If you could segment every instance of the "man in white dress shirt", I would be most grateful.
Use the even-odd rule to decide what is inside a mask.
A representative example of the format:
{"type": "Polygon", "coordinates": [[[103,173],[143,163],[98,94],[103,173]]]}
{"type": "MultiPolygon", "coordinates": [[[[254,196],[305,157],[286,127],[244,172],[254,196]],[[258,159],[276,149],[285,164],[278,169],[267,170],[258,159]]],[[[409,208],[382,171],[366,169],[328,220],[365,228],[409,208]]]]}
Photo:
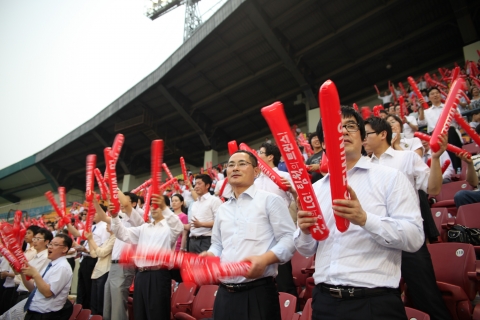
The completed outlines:
{"type": "Polygon", "coordinates": [[[48,245],[48,257],[51,261],[44,269],[38,270],[30,265],[22,270],[23,275],[31,277],[34,281],[34,285],[31,281],[23,282],[31,293],[28,298],[24,307],[27,312],[25,319],[30,320],[68,320],[73,311],[73,307],[71,303],[67,298],[71,286],[72,278],[72,271],[70,266],[65,257],[72,245],[71,238],[63,234],[58,234],[48,245]]]}
{"type": "Polygon", "coordinates": [[[206,174],[200,174],[195,177],[195,185],[194,189],[199,198],[190,206],[188,213],[190,228],[189,251],[195,253],[200,253],[207,250],[210,246],[211,242],[212,228],[214,224],[215,216],[218,209],[222,202],[218,197],[213,196],[208,192],[212,183],[212,180],[210,176],[206,174]]]}
{"type": "MultiPolygon", "coordinates": [[[[430,169],[415,152],[406,150],[402,151],[394,150],[390,147],[390,143],[392,134],[391,127],[385,120],[377,118],[369,118],[365,122],[366,137],[364,141],[365,148],[373,150],[371,162],[397,169],[406,175],[411,184],[419,192],[419,197],[414,197],[409,201],[417,201],[420,205],[423,221],[424,231],[426,239],[436,239],[439,235],[429,207],[426,193],[434,195],[439,194],[442,184],[442,176],[440,164],[440,158],[446,148],[446,136],[441,138],[440,150],[431,154],[431,164],[430,169]]],[[[410,296],[416,308],[429,314],[432,319],[450,319],[449,314],[437,285],[432,262],[425,242],[417,252],[402,252],[402,276],[407,284],[410,296]]]]}
{"type": "Polygon", "coordinates": [[[278,292],[273,279],[277,274],[277,264],[289,261],[293,255],[294,249],[292,235],[295,228],[284,200],[275,194],[258,189],[254,184],[254,178],[260,173],[255,156],[246,150],[239,150],[231,156],[227,165],[227,175],[234,192],[231,198],[219,208],[213,227],[212,240],[212,245],[203,255],[220,257],[221,262],[250,261],[252,265],[246,277],[238,277],[221,279],[220,287],[217,293],[213,311],[214,319],[248,320],[252,319],[281,320],[278,292]]]}
{"type": "MultiPolygon", "coordinates": [[[[424,239],[421,216],[418,203],[410,200],[416,196],[415,191],[405,176],[397,170],[371,163],[368,158],[362,157],[362,142],[365,137],[365,129],[363,120],[353,108],[342,107],[342,120],[348,184],[351,200],[331,199],[329,173],[313,187],[330,233],[326,240],[319,242],[311,237],[309,227],[314,226],[317,220],[310,212],[299,210],[298,215],[298,228],[294,235],[295,246],[302,255],[309,256],[316,254],[314,279],[316,286],[313,292],[312,306],[314,319],[406,319],[405,309],[398,289],[400,279],[401,255],[402,250],[415,252],[422,246],[424,239]],[[347,219],[351,223],[347,232],[341,233],[336,229],[334,214],[347,219]]],[[[317,131],[323,143],[323,132],[320,122],[317,131]]]]}
{"type": "MultiPolygon", "coordinates": [[[[443,183],[446,183],[451,182],[451,179],[455,172],[451,162],[451,160],[447,152],[443,152],[440,157],[440,167],[443,167],[446,161],[450,161],[450,163],[445,171],[442,175],[443,181],[443,183]]],[[[424,152],[423,161],[428,164],[428,160],[432,158],[432,150],[431,150],[429,142],[422,140],[421,141],[425,151],[424,152]]]]}

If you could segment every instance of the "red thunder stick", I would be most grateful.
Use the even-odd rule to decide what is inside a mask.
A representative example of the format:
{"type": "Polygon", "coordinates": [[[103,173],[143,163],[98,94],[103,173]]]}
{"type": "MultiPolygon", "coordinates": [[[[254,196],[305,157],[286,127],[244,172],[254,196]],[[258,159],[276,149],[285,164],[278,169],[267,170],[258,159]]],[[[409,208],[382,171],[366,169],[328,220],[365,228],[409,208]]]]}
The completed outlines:
{"type": "Polygon", "coordinates": [[[434,86],[445,88],[449,88],[443,84],[432,79],[428,73],[425,74],[425,79],[429,85],[434,86]]]}
{"type": "MultiPolygon", "coordinates": [[[[262,172],[274,182],[281,189],[285,191],[289,191],[289,188],[282,183],[281,178],[277,173],[256,154],[256,152],[249,147],[245,143],[241,143],[240,148],[241,150],[245,150],[251,152],[257,159],[258,165],[262,172]]],[[[300,155],[298,159],[303,159],[303,158],[300,153],[300,155]]],[[[269,125],[271,129],[272,131],[272,126],[269,125]]],[[[294,143],[295,141],[296,140],[291,141],[294,143]]],[[[286,161],[285,157],[284,158],[286,161]]]]}
{"type": "Polygon", "coordinates": [[[204,169],[202,166],[200,169],[200,173],[203,174],[204,174],[204,169]]]}
{"type": "Polygon", "coordinates": [[[52,206],[57,214],[62,220],[64,218],[63,213],[62,211],[55,200],[53,193],[51,191],[47,191],[45,194],[45,196],[52,206]]]}
{"type": "Polygon", "coordinates": [[[475,62],[473,61],[471,61],[470,64],[470,75],[474,77],[475,79],[479,73],[479,71],[475,62]]]}
{"type": "MultiPolygon", "coordinates": [[[[457,156],[458,154],[467,152],[467,157],[470,158],[471,158],[471,154],[469,153],[465,150],[456,146],[449,144],[447,144],[447,150],[456,154],[457,156]]],[[[414,136],[420,139],[425,141],[430,142],[431,138],[429,135],[420,132],[416,132],[415,131],[414,136]]]]}
{"type": "MultiPolygon", "coordinates": [[[[92,233],[92,227],[94,218],[96,211],[93,202],[90,202],[89,205],[87,213],[86,221],[85,226],[85,230],[90,233],[91,231],[92,233]]],[[[116,212],[118,212],[117,210],[116,212]]]]}
{"type": "MultiPolygon", "coordinates": [[[[412,77],[408,77],[407,79],[415,94],[417,95],[418,99],[423,99],[423,97],[415,81],[412,77]]],[[[428,103],[425,102],[425,100],[422,104],[422,105],[424,109],[428,109],[429,107],[428,103]]]]}
{"type": "Polygon", "coordinates": [[[377,86],[375,84],[374,86],[378,96],[380,96],[380,92],[377,86]]]}
{"type": "Polygon", "coordinates": [[[430,167],[431,167],[431,158],[428,158],[427,162],[427,166],[430,167]]]}
{"type": "Polygon", "coordinates": [[[404,97],[402,96],[399,97],[400,111],[400,117],[403,121],[404,115],[405,117],[404,112],[405,105],[404,102],[404,97]]]}
{"type": "Polygon", "coordinates": [[[123,134],[117,134],[114,140],[111,151],[111,155],[116,164],[116,161],[117,163],[123,145],[125,140],[123,134]]]}
{"type": "Polygon", "coordinates": [[[398,84],[402,92],[403,96],[407,96],[407,93],[404,87],[402,82],[399,82],[398,84]]]}
{"type": "Polygon", "coordinates": [[[431,148],[433,152],[437,152],[440,148],[439,143],[439,135],[448,133],[449,126],[454,117],[454,114],[457,113],[456,106],[457,95],[459,91],[464,87],[465,82],[461,77],[453,82],[451,89],[448,95],[446,100],[445,105],[434,129],[430,143],[431,148]]]}
{"type": "Polygon", "coordinates": [[[355,103],[353,103],[353,107],[356,112],[360,111],[359,110],[358,105],[355,103]]]}
{"type": "Polygon", "coordinates": [[[108,190],[107,186],[103,177],[99,169],[97,168],[94,169],[94,174],[98,185],[100,190],[101,195],[103,200],[107,200],[108,190]]]}
{"type": "Polygon", "coordinates": [[[183,157],[180,157],[180,163],[183,176],[183,178],[185,182],[187,181],[188,177],[185,161],[183,157]]]}
{"type": "Polygon", "coordinates": [[[235,140],[231,140],[233,141],[228,142],[228,146],[229,154],[230,156],[238,150],[237,142],[235,140]]]}
{"type": "Polygon", "coordinates": [[[94,188],[94,180],[95,182],[94,170],[96,167],[96,162],[97,158],[95,154],[91,154],[87,156],[86,161],[86,192],[85,196],[87,202],[91,202],[93,200],[94,188]]]}
{"type": "Polygon", "coordinates": [[[14,218],[13,229],[14,235],[18,243],[20,242],[19,236],[20,232],[21,225],[22,211],[18,210],[16,212],[15,210],[14,218]]]}
{"type": "Polygon", "coordinates": [[[463,90],[461,90],[460,93],[465,99],[467,104],[471,104],[471,101],[463,90]]]}
{"type": "Polygon", "coordinates": [[[457,79],[460,72],[460,67],[456,66],[453,71],[452,74],[452,82],[456,80],[457,79]]]}
{"type": "Polygon", "coordinates": [[[298,198],[300,202],[302,210],[310,211],[312,215],[317,217],[317,224],[311,227],[310,230],[313,238],[320,241],[327,239],[329,232],[324,219],[319,205],[309,178],[308,172],[302,156],[289,129],[289,125],[284,112],[283,103],[276,102],[271,105],[261,109],[262,116],[265,118],[271,130],[291,176],[295,188],[298,194],[298,198]]]}
{"type": "Polygon", "coordinates": [[[169,179],[173,179],[174,178],[171,172],[168,167],[165,163],[162,163],[162,166],[169,179]]]}
{"type": "Polygon", "coordinates": [[[394,102],[398,101],[397,100],[397,99],[394,86],[392,85],[391,84],[390,89],[391,92],[394,102]]]}
{"type": "Polygon", "coordinates": [[[365,120],[367,119],[371,116],[371,112],[370,108],[371,107],[365,106],[361,108],[361,114],[363,119],[365,120]]]}
{"type": "Polygon", "coordinates": [[[147,180],[139,186],[131,191],[131,193],[135,193],[135,194],[151,185],[152,181],[151,177],[150,179],[147,180]]]}
{"type": "Polygon", "coordinates": [[[379,105],[377,105],[373,107],[373,113],[375,117],[380,117],[380,110],[382,110],[379,105]]]}
{"type": "Polygon", "coordinates": [[[108,147],[104,149],[104,154],[109,181],[110,197],[111,197],[110,201],[114,206],[114,214],[118,213],[120,209],[120,205],[118,197],[118,189],[116,172],[115,168],[116,164],[115,160],[111,157],[111,149],[112,148],[108,147]]]}
{"type": "Polygon", "coordinates": [[[221,187],[219,192],[219,196],[222,200],[223,193],[227,184],[228,184],[228,178],[227,176],[224,180],[222,187],[221,187]]]}
{"type": "Polygon", "coordinates": [[[177,177],[176,179],[175,177],[171,179],[165,182],[165,183],[160,186],[159,185],[159,190],[163,190],[167,188],[169,185],[173,184],[177,181],[177,177]]]}
{"type": "Polygon", "coordinates": [[[28,262],[21,248],[17,242],[15,238],[15,235],[12,227],[8,224],[4,224],[1,231],[2,238],[6,247],[13,255],[20,264],[22,267],[28,265],[28,262]]]}
{"type": "Polygon", "coordinates": [[[19,273],[21,272],[21,265],[20,263],[10,251],[0,242],[0,252],[2,255],[9,263],[16,272],[19,273]]]}
{"type": "Polygon", "coordinates": [[[442,174],[444,173],[449,166],[451,162],[448,158],[444,163],[441,168],[442,172],[442,174]]]}
{"type": "MultiPolygon", "coordinates": [[[[160,194],[161,174],[161,165],[163,161],[163,156],[164,144],[163,140],[153,140],[151,147],[151,171],[152,181],[151,190],[152,194],[160,194]]],[[[153,204],[153,208],[156,209],[158,208],[158,204],[153,204]]]]}
{"type": "Polygon", "coordinates": [[[323,153],[320,166],[320,172],[323,173],[328,173],[328,158],[325,153],[324,151],[323,153]]]}
{"type": "Polygon", "coordinates": [[[144,217],[143,217],[145,222],[149,222],[149,218],[150,202],[152,194],[153,188],[154,187],[150,186],[147,191],[145,199],[144,212],[144,217]]]}
{"type": "Polygon", "coordinates": [[[61,209],[63,214],[62,219],[59,223],[59,229],[62,229],[64,225],[69,225],[67,224],[71,222],[70,219],[69,215],[67,212],[66,192],[65,187],[60,187],[59,186],[58,191],[60,205],[60,209],[61,209]]]}
{"type": "MultiPolygon", "coordinates": [[[[347,190],[347,175],[346,156],[344,148],[344,140],[341,113],[339,97],[335,84],[331,80],[327,80],[320,88],[319,93],[319,97],[321,116],[324,134],[325,147],[329,154],[329,158],[328,165],[329,169],[332,200],[337,199],[350,199],[350,195],[347,190]]],[[[341,232],[345,232],[348,228],[350,223],[347,219],[334,215],[336,222],[337,229],[341,232]]]]}
{"type": "Polygon", "coordinates": [[[455,122],[456,121],[472,139],[478,145],[480,145],[480,137],[476,132],[476,131],[469,126],[469,125],[463,118],[460,114],[456,113],[454,115],[455,122]]]}
{"type": "Polygon", "coordinates": [[[438,68],[438,70],[442,78],[443,81],[446,77],[446,76],[442,68],[438,68]]]}

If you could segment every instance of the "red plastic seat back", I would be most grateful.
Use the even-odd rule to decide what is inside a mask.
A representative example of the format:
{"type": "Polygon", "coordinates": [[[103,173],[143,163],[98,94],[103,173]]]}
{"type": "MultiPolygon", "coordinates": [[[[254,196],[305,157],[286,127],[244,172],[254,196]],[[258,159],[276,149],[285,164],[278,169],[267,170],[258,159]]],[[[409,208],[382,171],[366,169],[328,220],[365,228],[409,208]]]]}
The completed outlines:
{"type": "Polygon", "coordinates": [[[413,308],[405,307],[405,309],[407,316],[408,320],[430,320],[430,316],[428,314],[413,308]]]}
{"type": "Polygon", "coordinates": [[[82,305],[80,304],[77,304],[73,305],[73,310],[72,314],[69,319],[70,320],[75,320],[80,312],[81,312],[82,308],[82,305]]]}
{"type": "Polygon", "coordinates": [[[128,315],[129,320],[134,320],[133,303],[133,298],[129,296],[127,301],[127,305],[128,315]]]}
{"type": "MultiPolygon", "coordinates": [[[[187,308],[186,306],[178,305],[177,307],[177,303],[182,304],[187,303],[191,301],[193,303],[195,293],[197,289],[197,285],[193,283],[189,283],[181,282],[178,287],[176,291],[173,293],[171,301],[171,313],[174,315],[179,312],[185,312],[187,308]]],[[[188,314],[190,311],[188,309],[188,314]]]]}
{"type": "Polygon", "coordinates": [[[192,316],[197,319],[208,318],[213,318],[213,307],[218,288],[218,285],[204,285],[200,287],[200,288],[193,302],[192,309],[192,316]]]}
{"type": "Polygon", "coordinates": [[[313,299],[309,298],[306,303],[302,312],[302,314],[300,318],[300,320],[311,320],[312,318],[312,308],[311,304],[312,300],[313,299]]]}
{"type": "Polygon", "coordinates": [[[303,296],[304,301],[305,300],[307,300],[313,297],[312,296],[313,289],[315,286],[314,280],[313,277],[309,277],[308,279],[307,277],[305,288],[305,292],[303,296]]]}
{"type": "Polygon", "coordinates": [[[449,242],[449,243],[428,244],[428,249],[430,253],[434,269],[437,282],[442,282],[457,286],[463,289],[469,300],[474,300],[476,293],[476,288],[475,281],[470,279],[468,275],[469,272],[474,273],[476,269],[475,260],[476,260],[474,248],[471,244],[449,242]]]}
{"type": "Polygon", "coordinates": [[[304,257],[297,251],[296,250],[291,260],[292,268],[292,274],[294,278],[294,282],[296,287],[301,287],[305,285],[306,281],[306,280],[309,276],[309,274],[304,272],[302,274],[302,269],[310,268],[313,266],[314,262],[314,256],[310,257],[304,257]]]}
{"type": "Polygon", "coordinates": [[[281,319],[284,320],[291,320],[296,311],[297,297],[294,296],[288,293],[283,292],[279,292],[279,300],[281,312],[281,319]]]}
{"type": "Polygon", "coordinates": [[[432,217],[433,217],[436,227],[440,234],[440,240],[442,241],[446,241],[446,229],[442,229],[442,223],[446,223],[448,216],[448,212],[447,208],[441,207],[437,207],[439,208],[431,208],[432,217]]]}
{"type": "Polygon", "coordinates": [[[462,149],[463,149],[471,153],[472,155],[480,153],[480,147],[474,142],[472,143],[471,143],[463,145],[462,149]]]}
{"type": "Polygon", "coordinates": [[[79,314],[76,319],[77,320],[89,320],[91,314],[91,310],[87,309],[83,309],[79,314]]]}
{"type": "Polygon", "coordinates": [[[91,316],[89,320],[101,320],[104,318],[100,315],[95,315],[91,316]]]}
{"type": "Polygon", "coordinates": [[[440,194],[434,197],[436,200],[435,207],[438,207],[440,202],[444,201],[453,200],[456,193],[461,190],[471,190],[473,189],[467,181],[463,180],[459,181],[457,181],[444,184],[443,184],[441,189],[440,194]]]}
{"type": "Polygon", "coordinates": [[[476,203],[474,204],[464,205],[459,207],[458,209],[456,221],[457,224],[463,225],[470,228],[480,228],[480,203],[476,203]]]}

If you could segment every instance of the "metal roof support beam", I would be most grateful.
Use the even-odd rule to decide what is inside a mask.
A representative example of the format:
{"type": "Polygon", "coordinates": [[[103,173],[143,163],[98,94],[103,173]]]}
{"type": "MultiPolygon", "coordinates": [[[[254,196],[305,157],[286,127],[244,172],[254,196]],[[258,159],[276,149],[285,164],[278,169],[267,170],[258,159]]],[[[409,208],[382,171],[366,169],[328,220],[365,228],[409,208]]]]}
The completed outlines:
{"type": "Polygon", "coordinates": [[[450,0],[450,3],[453,10],[457,19],[458,27],[462,37],[463,43],[466,45],[474,42],[478,39],[478,35],[471,17],[471,10],[465,0],[450,0]]]}
{"type": "Polygon", "coordinates": [[[5,199],[10,202],[15,203],[21,202],[20,201],[21,199],[13,195],[10,194],[6,195],[0,196],[1,197],[5,199]]]}
{"type": "Polygon", "coordinates": [[[16,198],[13,194],[19,192],[29,189],[33,188],[49,183],[48,179],[45,179],[31,183],[26,184],[16,187],[10,189],[2,190],[0,192],[0,196],[6,198],[6,196],[12,196],[16,198]]]}
{"type": "Polygon", "coordinates": [[[260,31],[274,51],[280,58],[286,68],[291,74],[302,90],[305,94],[310,109],[318,108],[318,104],[311,86],[307,81],[295,62],[279,40],[267,22],[264,16],[257,8],[253,2],[252,2],[244,9],[252,22],[260,31]]]}
{"type": "Polygon", "coordinates": [[[60,185],[53,175],[51,173],[42,162],[36,164],[37,169],[45,176],[48,182],[51,186],[53,190],[57,190],[60,185]]]}
{"type": "Polygon", "coordinates": [[[195,121],[185,110],[182,106],[171,94],[161,83],[157,88],[171,104],[177,111],[190,125],[200,137],[205,147],[209,148],[211,147],[210,142],[207,137],[205,133],[195,121]]]}

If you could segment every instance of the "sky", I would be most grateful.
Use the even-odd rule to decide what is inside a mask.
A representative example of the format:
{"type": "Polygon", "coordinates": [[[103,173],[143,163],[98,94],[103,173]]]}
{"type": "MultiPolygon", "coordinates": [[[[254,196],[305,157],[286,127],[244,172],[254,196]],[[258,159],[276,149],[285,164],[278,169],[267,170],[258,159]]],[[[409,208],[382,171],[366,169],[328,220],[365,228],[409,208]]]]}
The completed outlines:
{"type": "MultiPolygon", "coordinates": [[[[153,21],[145,17],[144,0],[48,0],[36,1],[0,0],[0,145],[1,149],[0,170],[36,153],[53,143],[93,117],[162,64],[183,42],[184,5],[153,21]]],[[[200,12],[205,20],[226,0],[204,0],[199,2],[200,12]]]]}

